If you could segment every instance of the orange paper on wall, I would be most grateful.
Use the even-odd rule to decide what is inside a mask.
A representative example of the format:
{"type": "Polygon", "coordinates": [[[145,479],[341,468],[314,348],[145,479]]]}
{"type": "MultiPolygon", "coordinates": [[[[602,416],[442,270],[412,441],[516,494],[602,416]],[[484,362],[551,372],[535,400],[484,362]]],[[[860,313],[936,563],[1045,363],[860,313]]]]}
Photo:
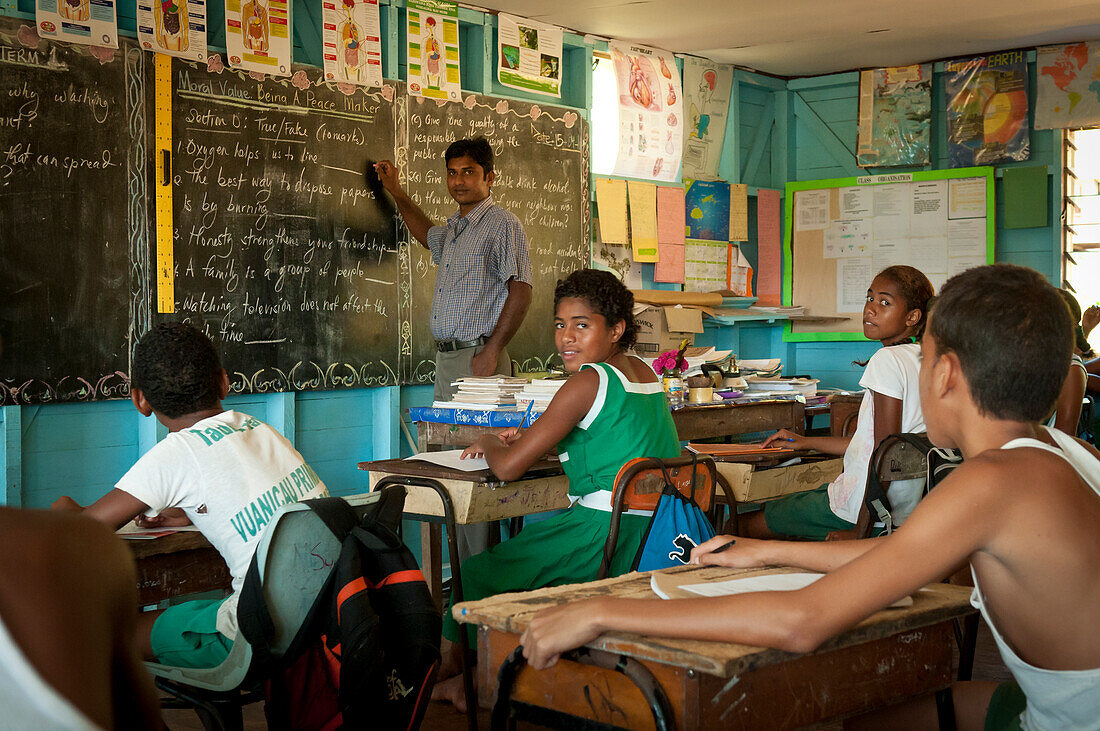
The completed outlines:
{"type": "Polygon", "coordinates": [[[680,244],[666,244],[662,243],[658,245],[659,251],[659,259],[655,266],[654,277],[655,282],[684,284],[685,274],[685,246],[680,244]]]}
{"type": "MultiPolygon", "coordinates": [[[[657,188],[657,236],[659,244],[678,244],[683,246],[685,242],[686,225],[685,220],[685,193],[683,188],[678,186],[674,187],[662,186],[657,188]]],[[[683,282],[682,270],[683,260],[681,255],[681,277],[678,281],[683,282]]]]}
{"type": "Polygon", "coordinates": [[[757,224],[758,258],[756,270],[758,304],[777,306],[781,304],[781,243],[780,191],[759,188],[757,199],[757,224]]]}

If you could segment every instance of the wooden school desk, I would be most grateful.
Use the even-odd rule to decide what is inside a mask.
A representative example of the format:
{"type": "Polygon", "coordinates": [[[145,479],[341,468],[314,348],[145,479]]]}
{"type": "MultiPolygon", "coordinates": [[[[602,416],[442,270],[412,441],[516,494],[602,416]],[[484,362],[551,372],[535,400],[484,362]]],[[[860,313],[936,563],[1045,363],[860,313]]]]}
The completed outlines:
{"type": "MultiPolygon", "coordinates": [[[[652,638],[624,633],[609,633],[588,644],[586,651],[599,667],[563,659],[545,672],[523,667],[515,677],[511,698],[515,702],[621,728],[654,729],[654,715],[637,685],[613,669],[622,657],[633,658],[649,671],[667,698],[667,706],[678,729],[772,729],[793,728],[851,716],[919,695],[943,690],[952,684],[953,618],[975,612],[969,604],[969,588],[934,583],[917,594],[911,607],[883,610],[808,655],[727,643],[652,638]]],[[[574,600],[599,597],[652,598],[650,575],[634,573],[607,580],[497,596],[456,606],[459,621],[478,624],[479,680],[483,689],[495,688],[499,668],[516,647],[534,612],[574,600]]],[[[699,578],[718,579],[785,569],[742,569],[683,567],[671,572],[698,572],[699,578]]]]}
{"type": "Polygon", "coordinates": [[[231,586],[231,577],[223,558],[198,531],[182,531],[153,539],[125,541],[136,561],[140,605],[145,606],[156,604],[166,599],[213,590],[229,590],[231,586]]]}
{"type": "MultiPolygon", "coordinates": [[[[802,434],[805,426],[805,404],[791,400],[734,404],[734,403],[684,406],[671,411],[680,441],[690,441],[748,433],[773,431],[783,428],[802,434]]],[[[505,426],[495,427],[482,424],[460,423],[445,423],[433,420],[421,420],[417,416],[446,411],[442,409],[412,409],[410,412],[417,427],[417,447],[420,452],[429,451],[433,447],[450,449],[469,446],[484,434],[502,431],[505,426]]]]}
{"type": "MultiPolygon", "coordinates": [[[[422,568],[433,596],[440,607],[442,550],[441,523],[446,525],[451,559],[457,555],[455,526],[503,520],[569,507],[568,482],[558,462],[538,462],[519,480],[504,483],[489,470],[466,472],[424,462],[393,459],[359,463],[359,469],[369,471],[370,490],[376,490],[382,482],[402,484],[412,488],[408,491],[405,503],[405,514],[413,519],[421,519],[422,568]]],[[[456,586],[460,569],[456,560],[451,560],[452,587],[456,586]]]]}

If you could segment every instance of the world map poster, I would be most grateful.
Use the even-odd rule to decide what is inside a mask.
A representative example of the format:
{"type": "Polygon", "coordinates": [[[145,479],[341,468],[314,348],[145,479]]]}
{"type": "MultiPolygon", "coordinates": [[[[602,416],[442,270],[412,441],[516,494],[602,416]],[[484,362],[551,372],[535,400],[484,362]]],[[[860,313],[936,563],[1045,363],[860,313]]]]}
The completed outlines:
{"type": "Polygon", "coordinates": [[[1035,123],[1036,129],[1050,129],[1088,127],[1100,124],[1100,40],[1062,45],[1039,47],[1036,66],[1038,72],[1035,123]]]}

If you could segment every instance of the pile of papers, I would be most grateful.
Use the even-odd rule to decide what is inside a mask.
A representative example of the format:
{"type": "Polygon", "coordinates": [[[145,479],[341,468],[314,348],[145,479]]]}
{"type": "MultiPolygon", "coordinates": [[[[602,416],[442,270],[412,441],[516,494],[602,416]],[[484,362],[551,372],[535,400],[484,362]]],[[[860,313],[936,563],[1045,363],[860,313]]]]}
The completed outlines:
{"type": "Polygon", "coordinates": [[[746,377],[747,389],[751,392],[767,392],[772,393],[783,392],[800,394],[807,398],[816,396],[818,379],[789,378],[768,378],[751,375],[746,377]]]}
{"type": "Polygon", "coordinates": [[[798,306],[771,306],[753,305],[748,308],[749,310],[789,317],[792,316],[800,316],[804,314],[805,307],[800,305],[798,306]]]}
{"type": "Polygon", "coordinates": [[[481,410],[515,410],[517,402],[516,396],[528,385],[527,379],[499,376],[482,378],[474,377],[462,378],[451,384],[456,390],[451,401],[433,403],[435,407],[476,409],[481,410]]]}
{"type": "MultiPolygon", "coordinates": [[[[721,364],[732,356],[732,350],[718,350],[711,346],[707,347],[689,347],[683,355],[688,364],[688,368],[683,376],[697,375],[702,372],[701,367],[704,363],[721,364]]],[[[656,357],[642,359],[652,368],[656,357]]],[[[728,367],[724,367],[725,370],[733,370],[728,367]]]]}
{"type": "Polygon", "coordinates": [[[517,408],[524,410],[529,408],[534,412],[544,412],[556,393],[565,383],[566,379],[540,379],[531,381],[516,396],[517,408]]]}

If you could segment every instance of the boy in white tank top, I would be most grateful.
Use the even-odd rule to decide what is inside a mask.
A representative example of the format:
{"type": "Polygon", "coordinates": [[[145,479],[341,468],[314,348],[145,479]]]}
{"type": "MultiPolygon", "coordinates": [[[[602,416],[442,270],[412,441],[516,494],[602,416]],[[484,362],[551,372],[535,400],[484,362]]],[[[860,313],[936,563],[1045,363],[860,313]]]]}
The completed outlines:
{"type": "MultiPolygon", "coordinates": [[[[992,683],[957,683],[953,692],[959,728],[1100,728],[1100,639],[1096,620],[1100,597],[1100,454],[1092,447],[1038,425],[1054,404],[1068,369],[1073,338],[1069,313],[1056,291],[1034,270],[1005,264],[973,268],[947,281],[935,305],[923,340],[920,392],[929,437],[936,445],[961,449],[965,461],[919,504],[905,524],[892,535],[877,539],[816,544],[717,537],[693,550],[693,562],[738,567],[789,565],[829,573],[806,589],[693,600],[589,600],[536,614],[521,641],[530,664],[539,669],[554,663],[561,652],[582,645],[609,630],[734,642],[806,653],[882,608],[970,562],[976,581],[974,604],[980,608],[1018,685],[1000,687],[992,683]],[[713,552],[734,540],[728,551],[713,552]]],[[[928,698],[912,701],[865,720],[870,728],[937,728],[935,702],[928,698]]]]}

